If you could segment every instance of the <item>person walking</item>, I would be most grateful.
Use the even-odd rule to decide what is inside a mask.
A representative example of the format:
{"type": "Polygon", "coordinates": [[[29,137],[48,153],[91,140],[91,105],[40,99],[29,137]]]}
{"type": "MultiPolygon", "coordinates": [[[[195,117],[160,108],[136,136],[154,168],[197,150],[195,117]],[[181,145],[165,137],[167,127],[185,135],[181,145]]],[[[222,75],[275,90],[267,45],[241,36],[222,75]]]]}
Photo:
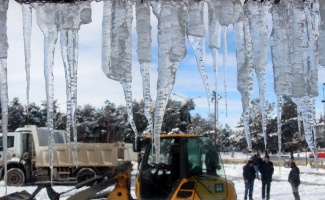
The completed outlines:
{"type": "Polygon", "coordinates": [[[300,173],[299,168],[298,168],[293,160],[291,160],[290,163],[291,170],[288,177],[288,180],[291,185],[294,197],[295,197],[295,200],[300,200],[300,196],[298,190],[298,188],[300,184],[300,173]]]}
{"type": "Polygon", "coordinates": [[[260,180],[259,175],[259,167],[263,161],[261,158],[260,154],[257,152],[258,153],[254,155],[252,161],[253,159],[253,163],[255,171],[255,177],[259,180],[260,180]]]}
{"type": "Polygon", "coordinates": [[[245,166],[243,168],[243,176],[245,183],[245,195],[244,200],[247,200],[247,195],[249,196],[249,200],[253,200],[253,192],[255,176],[255,172],[253,162],[252,160],[249,160],[245,166]]]}
{"type": "Polygon", "coordinates": [[[272,178],[274,171],[273,162],[270,161],[268,155],[265,155],[264,160],[261,164],[260,169],[262,184],[262,199],[265,199],[265,190],[266,192],[266,199],[269,200],[270,198],[270,191],[272,178]]]}

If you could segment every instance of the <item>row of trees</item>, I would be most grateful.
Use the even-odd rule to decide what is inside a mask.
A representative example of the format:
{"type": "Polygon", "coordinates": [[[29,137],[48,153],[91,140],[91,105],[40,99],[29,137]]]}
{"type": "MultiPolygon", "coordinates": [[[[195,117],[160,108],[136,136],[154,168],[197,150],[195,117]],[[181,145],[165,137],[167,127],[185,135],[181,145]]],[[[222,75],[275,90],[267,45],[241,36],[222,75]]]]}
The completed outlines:
{"type": "MultiPolygon", "coordinates": [[[[88,104],[77,108],[76,116],[77,120],[78,138],[79,142],[110,142],[119,141],[132,142],[133,132],[127,120],[126,110],[125,106],[119,105],[106,101],[101,109],[88,104]]],[[[197,114],[191,116],[190,111],[195,109],[195,104],[192,99],[184,103],[171,100],[168,102],[161,133],[178,132],[190,132],[204,134],[214,136],[213,130],[214,130],[213,114],[209,115],[208,118],[204,118],[197,114]]],[[[46,101],[42,102],[40,106],[32,102],[27,109],[20,103],[18,98],[14,98],[9,105],[9,121],[8,130],[12,131],[27,124],[33,124],[39,127],[46,127],[47,116],[46,101]]],[[[282,149],[286,151],[292,151],[300,150],[307,147],[304,138],[303,131],[299,131],[297,120],[297,108],[290,98],[284,98],[284,103],[282,117],[282,149]]],[[[222,150],[226,151],[246,149],[246,142],[245,135],[243,131],[243,121],[241,118],[235,130],[226,125],[219,124],[217,132],[217,140],[222,150]]],[[[250,118],[250,127],[253,149],[264,149],[264,144],[261,125],[261,115],[259,103],[259,99],[252,100],[252,110],[250,118]]],[[[274,109],[274,103],[267,102],[267,112],[269,117],[267,120],[267,138],[269,150],[277,151],[278,147],[277,124],[277,118],[270,116],[274,109]]],[[[134,119],[138,132],[144,134],[150,134],[147,121],[144,115],[144,102],[134,100],[133,105],[134,119]]],[[[66,126],[66,114],[60,112],[58,103],[55,100],[54,107],[54,128],[64,130],[66,126]]],[[[323,141],[319,141],[322,146],[323,141]]]]}

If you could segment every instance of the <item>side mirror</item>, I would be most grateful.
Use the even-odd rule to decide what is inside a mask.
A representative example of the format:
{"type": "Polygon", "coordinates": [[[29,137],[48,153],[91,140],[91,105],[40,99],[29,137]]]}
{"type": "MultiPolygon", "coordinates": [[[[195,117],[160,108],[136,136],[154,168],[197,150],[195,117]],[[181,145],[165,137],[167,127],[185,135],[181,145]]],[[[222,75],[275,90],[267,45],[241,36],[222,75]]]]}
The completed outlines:
{"type": "Polygon", "coordinates": [[[141,152],[141,138],[137,137],[133,139],[133,152],[141,152]]]}

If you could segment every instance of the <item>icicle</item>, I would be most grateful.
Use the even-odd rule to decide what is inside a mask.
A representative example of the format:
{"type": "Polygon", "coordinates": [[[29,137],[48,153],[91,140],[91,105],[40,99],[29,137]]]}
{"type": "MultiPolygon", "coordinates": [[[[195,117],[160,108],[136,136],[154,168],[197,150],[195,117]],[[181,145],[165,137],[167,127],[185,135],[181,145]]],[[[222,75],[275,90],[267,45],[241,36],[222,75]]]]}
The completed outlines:
{"type": "MultiPolygon", "coordinates": [[[[110,52],[110,61],[109,65],[105,73],[108,78],[122,82],[132,82],[132,56],[131,41],[131,37],[133,14],[132,6],[130,2],[124,3],[126,4],[121,4],[116,1],[112,1],[112,8],[111,41],[111,46],[110,51],[108,45],[106,50],[110,52]]],[[[109,58],[109,54],[108,57],[105,59],[109,58]]]]}
{"type": "Polygon", "coordinates": [[[150,73],[151,53],[151,43],[152,41],[151,36],[150,13],[150,7],[148,3],[144,2],[136,1],[136,20],[137,28],[136,26],[137,34],[137,49],[138,57],[140,64],[140,69],[142,77],[143,96],[144,100],[144,113],[148,121],[149,126],[152,134],[153,134],[153,124],[150,111],[151,98],[150,91],[150,76],[149,71],[150,73]]]}
{"type": "Polygon", "coordinates": [[[225,26],[223,26],[223,60],[224,76],[224,81],[225,97],[225,101],[226,115],[227,117],[227,47],[228,49],[227,44],[227,33],[228,35],[227,30],[229,29],[225,26]]]}
{"type": "Polygon", "coordinates": [[[319,35],[318,42],[319,64],[322,65],[324,68],[325,66],[325,0],[318,0],[319,2],[319,12],[320,18],[319,35]]]}
{"type": "Polygon", "coordinates": [[[108,0],[104,0],[103,3],[103,11],[102,30],[102,70],[104,73],[105,74],[109,74],[110,68],[111,45],[111,37],[112,19],[112,15],[111,17],[112,11],[112,1],[108,0]]]}
{"type": "Polygon", "coordinates": [[[298,98],[292,98],[292,101],[296,104],[297,108],[297,115],[298,131],[299,135],[301,136],[301,121],[302,123],[301,114],[301,110],[299,100],[298,98]]]}
{"type": "Polygon", "coordinates": [[[32,19],[32,9],[31,5],[27,4],[22,4],[23,22],[24,41],[25,61],[26,79],[27,85],[26,89],[27,109],[27,119],[29,119],[29,102],[30,82],[30,70],[31,50],[31,39],[32,19]]]}
{"type": "Polygon", "coordinates": [[[203,1],[200,2],[192,0],[189,4],[189,19],[187,27],[187,36],[190,43],[195,53],[198,67],[207,95],[209,108],[210,106],[210,100],[209,102],[210,97],[209,90],[208,79],[204,65],[205,57],[205,30],[203,17],[204,3],[203,1]]]}
{"type": "Polygon", "coordinates": [[[144,104],[145,104],[144,108],[144,112],[146,119],[147,117],[148,122],[151,132],[152,135],[153,133],[153,122],[151,116],[150,109],[151,104],[150,85],[150,81],[149,64],[147,63],[142,63],[140,67],[142,78],[143,84],[142,82],[143,92],[144,104]]]}
{"type": "Polygon", "coordinates": [[[258,82],[259,88],[259,94],[261,111],[262,119],[262,129],[264,140],[265,149],[267,148],[267,144],[266,125],[267,114],[265,108],[265,97],[266,89],[265,74],[265,70],[267,63],[268,36],[267,15],[268,9],[269,11],[269,6],[265,5],[261,7],[260,1],[259,3],[258,1],[248,2],[249,18],[250,25],[251,31],[251,35],[253,39],[252,42],[252,62],[254,66],[258,82]]]}
{"type": "Polygon", "coordinates": [[[46,3],[44,4],[34,4],[36,10],[37,22],[44,35],[44,71],[46,86],[47,108],[47,125],[49,134],[48,137],[49,154],[50,174],[51,184],[53,179],[53,166],[54,162],[53,147],[54,143],[53,132],[53,113],[54,91],[54,78],[53,74],[54,60],[55,45],[57,40],[58,32],[57,28],[55,24],[55,4],[46,3]]]}
{"type": "Polygon", "coordinates": [[[278,146],[279,154],[280,154],[282,150],[281,151],[282,145],[282,133],[281,129],[282,123],[281,124],[282,111],[283,101],[282,96],[278,96],[277,105],[277,122],[278,138],[278,146]]]}
{"type": "Polygon", "coordinates": [[[234,24],[236,48],[237,68],[237,90],[241,93],[242,99],[243,115],[243,120],[244,130],[246,138],[247,144],[248,151],[252,151],[252,145],[251,141],[249,125],[250,107],[253,89],[253,70],[251,53],[252,49],[252,42],[250,32],[250,27],[248,22],[247,11],[247,7],[245,7],[245,14],[243,18],[245,20],[242,22],[238,22],[234,24]]]}
{"type": "Polygon", "coordinates": [[[70,75],[72,75],[71,80],[71,117],[73,134],[74,142],[74,149],[75,161],[77,168],[78,166],[78,161],[77,140],[77,120],[76,116],[77,104],[77,82],[78,52],[78,34],[77,30],[69,30],[68,33],[68,56],[70,71],[70,75]]]}
{"type": "Polygon", "coordinates": [[[9,45],[8,47],[7,30],[7,13],[9,0],[5,0],[0,2],[0,48],[0,100],[1,104],[2,126],[2,136],[3,154],[3,158],[4,167],[3,172],[4,176],[3,179],[5,183],[5,197],[7,194],[7,158],[8,155],[7,146],[8,120],[8,94],[7,71],[7,63],[8,51],[9,45]]]}
{"type": "Polygon", "coordinates": [[[289,46],[288,27],[287,12],[287,8],[286,4],[282,1],[277,4],[273,5],[272,10],[272,17],[273,27],[271,35],[270,44],[271,48],[272,58],[274,77],[274,89],[275,93],[278,97],[284,95],[288,96],[292,96],[292,67],[289,61],[289,46]]]}
{"type": "Polygon", "coordinates": [[[244,130],[247,142],[247,147],[248,151],[252,151],[252,145],[250,133],[249,126],[249,122],[250,108],[246,108],[243,113],[243,116],[244,130]]]}
{"type": "Polygon", "coordinates": [[[216,104],[216,125],[218,128],[218,117],[219,119],[218,112],[219,108],[218,87],[218,51],[220,47],[220,39],[221,27],[218,21],[218,13],[220,10],[220,2],[216,0],[217,1],[209,1],[208,4],[208,8],[209,28],[209,47],[212,51],[213,66],[214,72],[215,89],[216,95],[216,100],[215,98],[216,104]]]}
{"type": "Polygon", "coordinates": [[[67,111],[66,116],[66,135],[68,146],[68,160],[70,164],[71,156],[71,135],[70,130],[72,125],[71,116],[71,90],[71,77],[72,77],[69,66],[68,59],[68,52],[67,48],[68,42],[68,31],[66,30],[62,30],[60,31],[60,35],[61,53],[65,71],[66,87],[66,107],[67,111]]]}
{"type": "Polygon", "coordinates": [[[81,24],[86,24],[91,22],[91,8],[89,2],[81,2],[76,5],[70,4],[56,4],[56,24],[60,30],[61,42],[61,54],[65,69],[66,83],[67,107],[67,117],[66,132],[68,144],[68,157],[70,162],[71,144],[70,137],[70,129],[72,125],[74,143],[74,161],[78,167],[77,142],[77,126],[76,122],[77,96],[77,80],[78,58],[78,31],[80,28],[81,24]]]}
{"type": "Polygon", "coordinates": [[[215,88],[216,95],[215,99],[216,103],[215,102],[216,110],[216,120],[215,122],[218,129],[218,123],[219,117],[218,113],[219,104],[218,85],[218,50],[215,48],[212,49],[213,66],[214,72],[215,88]]]}
{"type": "Polygon", "coordinates": [[[163,1],[161,2],[154,2],[152,6],[153,8],[153,12],[158,19],[158,74],[157,91],[156,106],[154,120],[154,151],[156,154],[156,163],[160,163],[160,135],[164,114],[169,97],[174,85],[177,68],[180,60],[183,59],[186,53],[184,31],[185,31],[186,15],[182,14],[186,11],[187,2],[175,2],[163,1]],[[178,45],[178,47],[173,43],[175,38],[178,45]]]}
{"type": "Polygon", "coordinates": [[[277,104],[277,117],[278,139],[278,144],[279,156],[281,155],[282,141],[282,133],[281,128],[282,124],[281,121],[283,101],[283,95],[292,96],[292,86],[291,82],[292,72],[292,67],[289,61],[289,41],[287,29],[288,25],[287,17],[287,5],[281,0],[278,4],[274,4],[271,11],[272,13],[272,21],[273,27],[271,35],[271,48],[272,58],[274,77],[274,91],[278,97],[277,104]]]}
{"type": "Polygon", "coordinates": [[[307,143],[310,149],[314,156],[314,159],[317,166],[318,161],[317,148],[314,142],[314,134],[317,134],[315,133],[313,134],[315,122],[315,117],[314,113],[315,113],[313,109],[314,107],[313,102],[314,104],[314,97],[310,98],[312,97],[304,96],[306,97],[299,98],[298,101],[299,105],[301,109],[302,114],[302,118],[304,127],[305,137],[307,143]]]}
{"type": "Polygon", "coordinates": [[[135,125],[133,120],[132,97],[131,85],[132,77],[132,43],[131,39],[133,14],[132,3],[128,1],[122,4],[116,1],[104,1],[102,40],[103,38],[102,49],[102,69],[108,78],[119,81],[123,86],[126,102],[127,112],[128,116],[128,120],[134,132],[135,139],[139,136],[135,125]]]}
{"type": "Polygon", "coordinates": [[[131,127],[134,132],[135,135],[134,136],[136,139],[138,136],[138,134],[135,123],[134,124],[133,115],[132,98],[131,82],[121,82],[122,86],[123,86],[124,92],[126,103],[126,109],[128,117],[128,122],[130,123],[131,127]]]}
{"type": "MultiPolygon", "coordinates": [[[[7,130],[8,124],[8,95],[7,74],[7,58],[0,58],[0,90],[1,94],[0,95],[2,113],[2,135],[3,155],[3,162],[5,163],[4,168],[4,176],[3,180],[5,181],[5,195],[7,195],[7,154],[8,156],[7,149],[7,138],[8,128],[7,130]]],[[[7,43],[7,40],[3,41],[3,38],[0,39],[0,44],[7,43]]],[[[3,31],[3,28],[0,28],[0,33],[4,32],[3,31]]],[[[2,10],[0,6],[0,13],[1,15],[2,10]]],[[[0,21],[0,25],[3,25],[2,21],[0,21]]],[[[6,30],[6,25],[4,26],[0,26],[5,28],[6,30]]],[[[4,5],[0,5],[1,6],[3,6],[4,5]]]]}

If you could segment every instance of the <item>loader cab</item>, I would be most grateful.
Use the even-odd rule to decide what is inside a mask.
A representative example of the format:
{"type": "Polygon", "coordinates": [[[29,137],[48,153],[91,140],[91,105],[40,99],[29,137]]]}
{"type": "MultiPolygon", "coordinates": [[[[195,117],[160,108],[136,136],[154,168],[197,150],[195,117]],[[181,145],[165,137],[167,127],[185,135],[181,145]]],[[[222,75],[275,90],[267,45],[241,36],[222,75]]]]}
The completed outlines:
{"type": "MultiPolygon", "coordinates": [[[[196,135],[178,135],[162,135],[160,143],[160,159],[159,163],[156,163],[156,154],[155,154],[151,137],[147,137],[147,147],[141,163],[136,186],[136,191],[138,199],[175,199],[174,196],[180,195],[181,198],[188,198],[192,195],[197,195],[201,192],[203,197],[206,192],[209,195],[217,193],[222,199],[226,199],[227,195],[227,191],[224,189],[228,187],[223,166],[218,150],[211,139],[207,137],[203,137],[196,135]],[[190,192],[186,193],[179,191],[184,187],[190,192]],[[194,191],[199,188],[203,191],[196,191],[194,191]],[[215,189],[219,183],[218,189],[215,189]]],[[[214,196],[213,199],[219,199],[214,196]]],[[[209,199],[207,196],[205,199],[209,199]]]]}

